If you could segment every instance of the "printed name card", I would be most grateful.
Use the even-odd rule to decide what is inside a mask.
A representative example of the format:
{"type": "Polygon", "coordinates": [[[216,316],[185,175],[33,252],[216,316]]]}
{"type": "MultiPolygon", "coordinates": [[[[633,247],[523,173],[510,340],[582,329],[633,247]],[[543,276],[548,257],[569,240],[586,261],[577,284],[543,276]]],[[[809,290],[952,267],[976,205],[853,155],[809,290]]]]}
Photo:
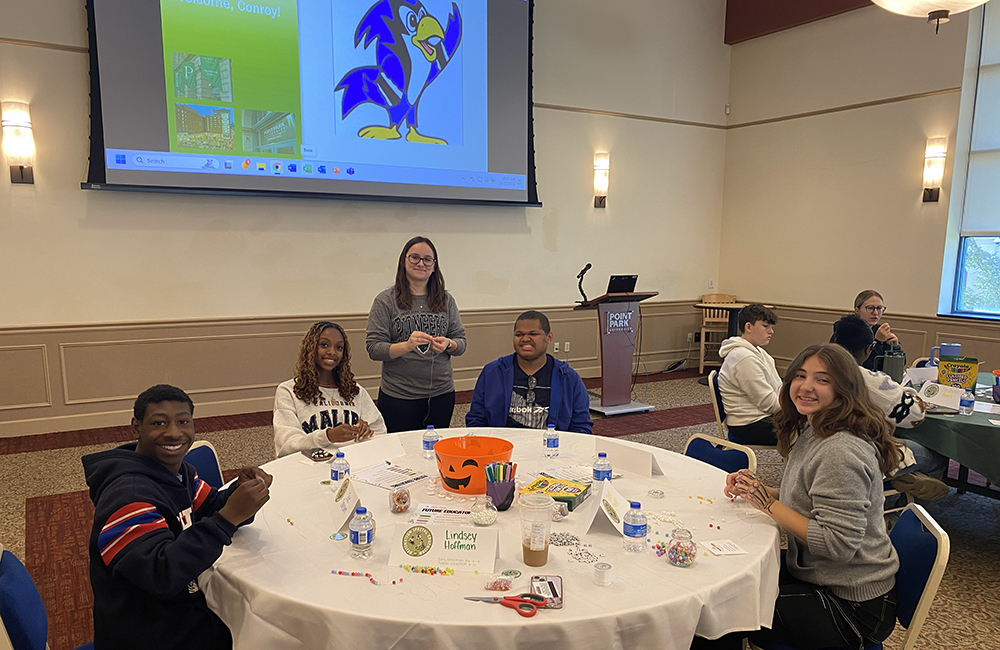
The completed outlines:
{"type": "Polygon", "coordinates": [[[644,478],[650,478],[654,475],[662,475],[663,473],[655,457],[651,452],[622,443],[609,438],[595,436],[595,454],[603,451],[607,454],[608,459],[611,463],[614,471],[626,471],[644,478]]]}
{"type": "Polygon", "coordinates": [[[399,523],[395,525],[388,562],[388,566],[415,565],[442,568],[450,568],[457,572],[472,572],[493,573],[495,566],[495,561],[499,556],[498,531],[494,528],[399,523]]]}
{"type": "Polygon", "coordinates": [[[591,488],[595,499],[598,503],[598,507],[590,510],[590,520],[583,529],[585,534],[601,531],[611,533],[616,532],[620,535],[624,535],[623,526],[623,516],[630,508],[630,501],[624,498],[613,486],[611,481],[606,480],[600,483],[594,483],[591,488]]]}
{"type": "Polygon", "coordinates": [[[924,384],[919,393],[920,397],[926,401],[939,406],[950,408],[957,410],[959,406],[960,399],[966,390],[963,389],[929,382],[924,384]]]}

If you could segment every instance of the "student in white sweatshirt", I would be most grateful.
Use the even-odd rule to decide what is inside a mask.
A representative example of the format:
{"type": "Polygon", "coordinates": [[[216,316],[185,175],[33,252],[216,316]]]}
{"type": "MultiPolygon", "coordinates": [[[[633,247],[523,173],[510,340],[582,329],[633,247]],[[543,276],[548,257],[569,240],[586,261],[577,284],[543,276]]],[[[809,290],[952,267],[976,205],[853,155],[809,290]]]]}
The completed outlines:
{"type": "Polygon", "coordinates": [[[279,385],[276,392],[273,420],[274,439],[276,454],[280,457],[299,451],[320,448],[331,449],[367,439],[376,434],[386,434],[386,429],[382,416],[368,393],[355,382],[350,366],[350,348],[344,330],[336,323],[322,321],[313,325],[302,340],[293,378],[279,385]]]}
{"type": "Polygon", "coordinates": [[[760,304],[750,304],[739,311],[738,320],[741,336],[729,338],[722,342],[719,353],[723,360],[718,381],[728,429],[733,438],[748,444],[771,445],[776,444],[772,415],[779,410],[778,392],[782,382],[776,370],[774,359],[762,349],[770,342],[777,317],[772,310],[760,304]]]}

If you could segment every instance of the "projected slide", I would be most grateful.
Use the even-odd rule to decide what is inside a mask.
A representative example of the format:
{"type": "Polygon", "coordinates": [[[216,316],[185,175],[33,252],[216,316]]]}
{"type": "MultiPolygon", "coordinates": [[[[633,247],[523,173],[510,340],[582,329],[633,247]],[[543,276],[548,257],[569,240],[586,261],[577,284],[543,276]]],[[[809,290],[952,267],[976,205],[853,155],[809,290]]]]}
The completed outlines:
{"type": "Polygon", "coordinates": [[[230,190],[314,192],[364,196],[525,202],[529,194],[530,137],[529,62],[530,4],[524,0],[161,0],[153,5],[126,0],[93,0],[101,58],[100,92],[103,112],[105,180],[109,185],[230,190]]]}

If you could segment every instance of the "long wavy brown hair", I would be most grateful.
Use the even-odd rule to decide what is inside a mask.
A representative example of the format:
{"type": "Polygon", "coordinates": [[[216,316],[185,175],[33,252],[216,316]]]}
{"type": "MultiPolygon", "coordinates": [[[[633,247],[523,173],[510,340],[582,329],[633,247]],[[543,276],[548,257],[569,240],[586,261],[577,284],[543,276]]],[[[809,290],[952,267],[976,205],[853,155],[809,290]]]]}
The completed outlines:
{"type": "Polygon", "coordinates": [[[314,405],[318,404],[321,396],[316,363],[316,357],[320,336],[325,330],[333,328],[339,331],[343,338],[344,348],[342,359],[333,372],[335,384],[342,398],[349,404],[353,404],[353,399],[360,391],[350,366],[350,347],[346,333],[340,325],[327,321],[319,321],[312,326],[301,341],[294,373],[294,394],[305,403],[314,405]]]}
{"type": "Polygon", "coordinates": [[[807,417],[799,413],[790,396],[790,384],[806,360],[814,356],[818,357],[831,380],[835,396],[831,405],[812,415],[812,430],[817,437],[824,438],[841,431],[845,431],[870,442],[877,448],[882,474],[887,475],[896,469],[902,458],[902,442],[893,436],[894,428],[872,401],[856,360],[843,348],[835,344],[821,344],[808,347],[800,353],[787,370],[779,395],[780,411],[774,416],[778,450],[786,458],[796,437],[807,425],[807,417]]]}
{"type": "Polygon", "coordinates": [[[434,270],[428,279],[427,290],[427,303],[429,312],[442,312],[447,311],[447,302],[445,288],[445,283],[435,245],[428,238],[421,236],[412,238],[405,244],[399,257],[394,287],[397,306],[401,309],[408,310],[412,308],[412,295],[406,273],[406,257],[411,247],[419,243],[425,243],[430,247],[436,260],[434,270]]]}

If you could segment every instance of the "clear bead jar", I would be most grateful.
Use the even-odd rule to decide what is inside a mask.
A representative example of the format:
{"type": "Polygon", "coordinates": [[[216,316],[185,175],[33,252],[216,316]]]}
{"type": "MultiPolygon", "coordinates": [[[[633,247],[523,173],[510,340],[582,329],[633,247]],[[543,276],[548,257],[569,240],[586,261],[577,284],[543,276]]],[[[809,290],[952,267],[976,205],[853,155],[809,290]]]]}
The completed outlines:
{"type": "Polygon", "coordinates": [[[410,491],[405,487],[398,487],[391,490],[389,496],[389,506],[391,511],[399,513],[407,511],[409,509],[411,502],[411,498],[410,491]]]}
{"type": "Polygon", "coordinates": [[[489,495],[481,495],[476,497],[471,509],[471,515],[473,522],[477,525],[486,526],[491,525],[496,522],[498,515],[498,511],[489,495]]]}
{"type": "Polygon", "coordinates": [[[697,555],[697,545],[693,542],[691,532],[686,529],[679,528],[673,530],[671,534],[673,540],[670,544],[667,551],[667,559],[672,565],[680,567],[686,567],[691,566],[695,560],[697,555]]]}

